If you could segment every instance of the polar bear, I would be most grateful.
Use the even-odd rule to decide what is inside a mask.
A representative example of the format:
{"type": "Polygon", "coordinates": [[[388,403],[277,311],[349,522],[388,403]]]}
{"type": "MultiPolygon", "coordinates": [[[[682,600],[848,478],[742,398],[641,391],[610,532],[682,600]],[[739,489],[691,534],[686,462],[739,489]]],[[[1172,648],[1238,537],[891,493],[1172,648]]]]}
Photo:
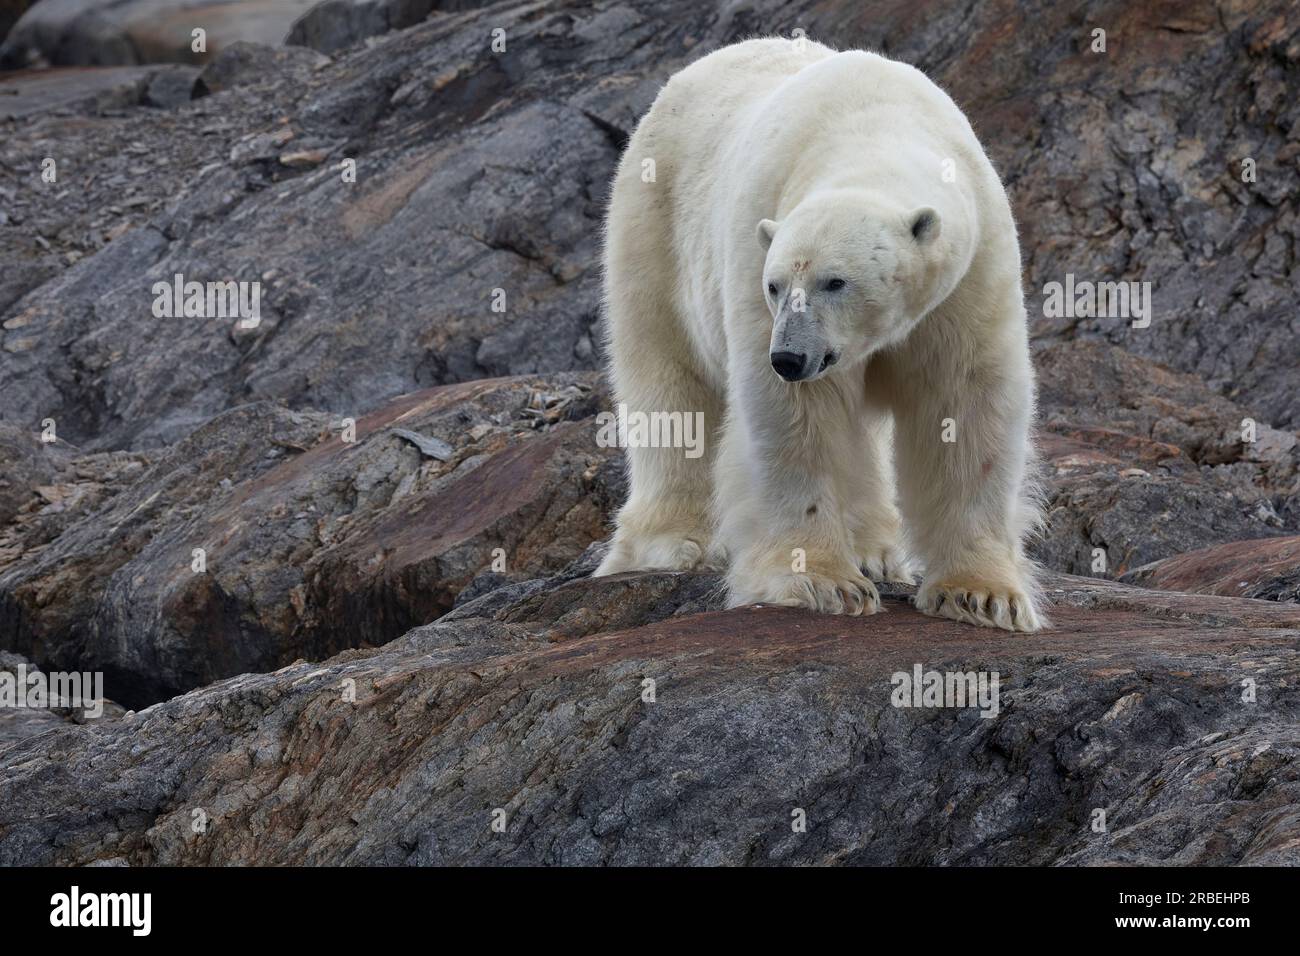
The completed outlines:
{"type": "Polygon", "coordinates": [[[705,413],[705,454],[688,458],[679,448],[627,447],[631,488],[599,574],[726,564],[730,607],[757,602],[849,614],[874,613],[881,603],[871,578],[910,581],[912,561],[924,571],[915,604],[925,613],[1008,630],[1034,631],[1045,623],[1022,542],[1039,514],[1029,475],[1034,394],[1015,225],[1002,184],[959,107],[920,71],[867,51],[836,51],[812,41],[768,38],[742,42],[712,53],[672,76],[630,139],[616,176],[608,213],[605,255],[606,347],[616,399],[632,411],[705,413]]]}

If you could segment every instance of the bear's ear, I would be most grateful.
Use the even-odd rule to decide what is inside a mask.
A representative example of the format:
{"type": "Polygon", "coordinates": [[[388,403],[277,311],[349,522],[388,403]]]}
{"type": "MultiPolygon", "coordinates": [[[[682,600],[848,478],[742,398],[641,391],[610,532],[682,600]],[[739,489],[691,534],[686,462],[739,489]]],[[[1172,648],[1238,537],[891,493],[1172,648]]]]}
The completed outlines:
{"type": "Polygon", "coordinates": [[[918,243],[923,245],[933,241],[940,235],[940,220],[937,212],[932,207],[922,207],[912,213],[910,220],[910,231],[912,236],[918,243]]]}
{"type": "Polygon", "coordinates": [[[775,221],[770,219],[763,219],[758,223],[757,230],[757,236],[758,240],[765,250],[769,248],[777,228],[779,224],[775,221]]]}

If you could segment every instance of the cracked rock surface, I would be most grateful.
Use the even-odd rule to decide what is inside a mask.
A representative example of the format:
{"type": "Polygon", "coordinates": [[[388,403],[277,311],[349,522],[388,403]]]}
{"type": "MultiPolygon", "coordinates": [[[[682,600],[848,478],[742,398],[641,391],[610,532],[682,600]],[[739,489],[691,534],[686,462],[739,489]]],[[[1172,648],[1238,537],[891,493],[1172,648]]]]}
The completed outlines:
{"type": "Polygon", "coordinates": [[[1088,23],[1059,3],[955,4],[936,12],[899,1],[876,5],[759,2],[726,8],[674,0],[651,9],[625,3],[571,1],[436,12],[425,22],[290,68],[269,53],[243,68],[243,83],[175,108],[62,111],[7,121],[0,139],[0,188],[9,224],[0,223],[0,368],[7,383],[3,419],[31,424],[53,415],[72,442],[102,450],[167,445],[233,403],[277,399],[338,414],[360,414],[413,389],[489,376],[587,369],[597,366],[599,224],[607,185],[627,134],[666,76],[713,47],[755,32],[805,31],[837,45],[878,48],[920,66],[952,90],[974,121],[1005,179],[1021,226],[1029,307],[1038,341],[1104,340],[1202,379],[1273,428],[1296,428],[1300,329],[1295,310],[1299,27],[1284,1],[1163,8],[1109,2],[1089,7],[1088,23]],[[193,281],[261,281],[264,318],[252,331],[218,320],[154,319],[152,285],[180,273],[193,281]],[[1081,280],[1152,283],[1151,326],[1133,329],[1129,319],[1048,318],[1042,289],[1069,274],[1081,280]],[[1110,31],[1109,53],[1088,48],[1093,20],[1110,31]],[[45,157],[61,161],[57,184],[38,178],[45,157]],[[506,31],[506,53],[490,49],[493,28],[506,31]],[[1241,159],[1256,161],[1256,181],[1242,182],[1241,159]],[[347,160],[355,161],[356,182],[344,181],[347,160]]]}
{"type": "Polygon", "coordinates": [[[113,706],[97,721],[51,710],[0,709],[0,864],[572,863],[1289,864],[1300,862],[1300,602],[1300,408],[1296,265],[1300,25],[1283,0],[1150,7],[1105,0],[1081,13],[1051,2],[918,4],[616,2],[403,4],[324,4],[296,28],[315,49],[232,41],[205,62],[0,72],[0,681],[22,669],[102,671],[113,706]],[[885,590],[886,613],[851,620],[761,607],[722,612],[720,580],[704,573],[589,578],[626,487],[620,453],[596,442],[596,414],[611,403],[600,376],[599,230],[608,181],[632,127],[668,75],[718,44],[799,28],[834,45],[878,48],[927,70],[966,108],[1007,183],[1020,226],[1039,388],[1038,443],[1047,526],[1033,545],[1056,627],[1035,635],[997,633],[918,615],[902,590],[885,590]],[[261,322],[154,316],[154,282],[260,282],[261,322]],[[1076,280],[1151,282],[1152,322],[1048,315],[1043,287],[1076,280]],[[894,707],[893,676],[915,669],[1000,677],[996,714],[973,707],[894,707]],[[1096,25],[1109,33],[1105,55],[1088,49],[1096,25]]]}
{"type": "Polygon", "coordinates": [[[1159,593],[1061,576],[1050,583],[1058,629],[1033,635],[1000,635],[921,616],[895,594],[882,614],[851,620],[779,609],[709,610],[717,581],[686,573],[585,579],[586,565],[539,586],[548,602],[582,608],[555,626],[526,586],[510,600],[484,599],[377,649],[224,681],[111,723],[55,730],[0,752],[0,863],[239,864],[369,863],[696,864],[1293,863],[1300,801],[1300,739],[1294,719],[1300,682],[1300,608],[1259,601],[1159,593]],[[922,669],[998,672],[999,709],[893,707],[892,674],[922,669]],[[1097,810],[1105,811],[1105,833],[1091,828],[1097,810]],[[798,809],[808,821],[805,833],[791,828],[798,809]],[[197,810],[208,823],[200,834],[191,825],[197,810]],[[1242,700],[1246,680],[1257,689],[1251,703],[1242,700]]]}
{"type": "MultiPolygon", "coordinates": [[[[348,437],[344,421],[255,402],[218,416],[163,453],[119,460],[125,453],[96,453],[66,465],[61,480],[38,484],[0,542],[0,623],[8,647],[58,669],[101,669],[116,698],[136,707],[244,670],[270,670],[299,657],[320,659],[346,647],[383,643],[448,611],[465,586],[487,587],[560,569],[604,532],[606,517],[623,491],[622,471],[615,452],[595,445],[592,376],[568,376],[551,380],[484,380],[414,393],[356,421],[348,437]],[[449,460],[431,458],[399,433],[447,441],[449,460]],[[112,468],[135,475],[128,484],[112,468]]],[[[31,455],[41,465],[64,452],[49,455],[31,455]]]]}

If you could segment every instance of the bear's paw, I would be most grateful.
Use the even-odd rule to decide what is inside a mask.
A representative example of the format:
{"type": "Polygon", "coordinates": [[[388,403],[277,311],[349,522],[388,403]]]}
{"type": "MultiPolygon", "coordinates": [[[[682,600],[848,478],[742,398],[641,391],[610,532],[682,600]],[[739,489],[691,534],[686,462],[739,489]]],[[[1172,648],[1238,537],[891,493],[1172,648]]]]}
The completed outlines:
{"type": "Polygon", "coordinates": [[[915,570],[906,554],[900,547],[886,546],[879,548],[866,548],[859,560],[862,572],[873,581],[912,585],[916,583],[915,570]]]}
{"type": "Polygon", "coordinates": [[[1022,632],[1035,632],[1048,624],[1038,609],[1036,600],[1028,587],[1007,583],[993,583],[970,577],[946,577],[933,584],[925,581],[915,599],[916,607],[925,614],[982,626],[1022,632]]]}
{"type": "Polygon", "coordinates": [[[729,588],[729,607],[737,607],[752,604],[765,604],[788,607],[800,607],[826,614],[869,615],[882,610],[879,594],[874,584],[852,566],[836,571],[809,570],[802,572],[785,571],[764,575],[733,574],[729,588]]]}
{"type": "Polygon", "coordinates": [[[626,572],[657,570],[682,571],[695,569],[705,563],[706,546],[694,538],[666,533],[646,535],[616,535],[608,553],[593,575],[597,577],[626,572]]]}

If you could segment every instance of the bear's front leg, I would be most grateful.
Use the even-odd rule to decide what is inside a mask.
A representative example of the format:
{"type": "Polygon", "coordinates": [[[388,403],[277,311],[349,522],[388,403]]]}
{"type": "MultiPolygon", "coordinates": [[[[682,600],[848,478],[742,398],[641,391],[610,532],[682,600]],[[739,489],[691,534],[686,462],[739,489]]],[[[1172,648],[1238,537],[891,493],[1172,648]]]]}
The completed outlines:
{"type": "MultiPolygon", "coordinates": [[[[824,613],[860,615],[880,611],[879,592],[860,569],[848,518],[834,478],[832,450],[857,447],[841,416],[820,417],[805,403],[798,412],[811,414],[818,427],[809,429],[796,419],[787,386],[778,385],[760,401],[732,405],[719,460],[717,506],[720,517],[719,535],[731,558],[728,580],[729,607],[758,603],[807,608],[824,613]]],[[[800,401],[813,402],[817,392],[805,385],[800,401]]]]}
{"type": "Polygon", "coordinates": [[[853,456],[843,462],[838,482],[841,499],[846,502],[846,512],[853,549],[861,569],[872,581],[915,584],[912,567],[905,548],[901,517],[895,504],[896,494],[893,477],[891,428],[888,419],[876,410],[865,412],[861,441],[853,456]]]}
{"type": "Polygon", "coordinates": [[[926,568],[915,606],[925,613],[979,625],[1017,631],[1035,631],[1046,624],[1035,591],[1033,566],[1023,553],[1022,538],[1037,520],[1037,507],[1025,478],[1032,457],[1029,436],[1033,405],[1032,372],[1022,326],[1005,328],[976,344],[962,339],[960,327],[935,315],[932,336],[921,335],[901,355],[893,377],[897,426],[895,435],[900,501],[911,540],[926,568]]]}

